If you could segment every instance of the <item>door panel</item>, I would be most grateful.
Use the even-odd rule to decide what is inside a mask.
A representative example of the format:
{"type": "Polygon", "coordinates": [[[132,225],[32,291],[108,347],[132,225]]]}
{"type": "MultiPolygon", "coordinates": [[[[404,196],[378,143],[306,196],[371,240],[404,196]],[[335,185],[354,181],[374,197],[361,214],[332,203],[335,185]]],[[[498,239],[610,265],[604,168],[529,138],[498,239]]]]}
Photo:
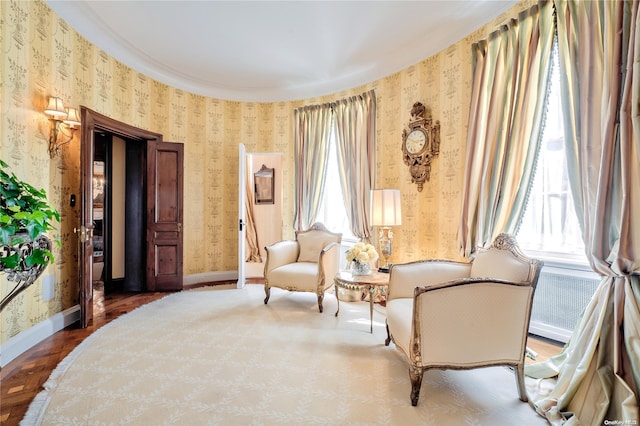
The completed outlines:
{"type": "Polygon", "coordinates": [[[245,286],[246,276],[245,264],[246,252],[245,242],[246,238],[246,231],[245,227],[246,223],[246,207],[245,203],[246,191],[246,149],[244,144],[240,143],[239,146],[239,160],[238,173],[239,181],[238,186],[239,190],[238,197],[238,223],[239,227],[238,234],[238,275],[237,288],[242,288],[245,286]]]}
{"type": "Polygon", "coordinates": [[[81,131],[84,143],[81,143],[81,184],[80,205],[81,209],[79,225],[74,228],[78,241],[79,255],[79,294],[80,316],[80,326],[85,329],[93,319],[93,289],[92,285],[93,255],[93,240],[92,235],[94,226],[93,221],[93,168],[94,146],[94,131],[95,123],[92,115],[85,109],[81,107],[81,131]]]}
{"type": "Polygon", "coordinates": [[[124,291],[137,292],[146,291],[146,261],[147,257],[146,230],[147,222],[145,216],[147,198],[146,193],[146,143],[126,143],[126,170],[125,221],[125,233],[124,237],[125,243],[125,275],[123,285],[124,291]]]}
{"type": "Polygon", "coordinates": [[[183,237],[182,233],[183,211],[183,144],[166,142],[149,141],[147,145],[147,237],[148,243],[146,280],[148,291],[178,291],[182,289],[183,283],[183,237]]]}

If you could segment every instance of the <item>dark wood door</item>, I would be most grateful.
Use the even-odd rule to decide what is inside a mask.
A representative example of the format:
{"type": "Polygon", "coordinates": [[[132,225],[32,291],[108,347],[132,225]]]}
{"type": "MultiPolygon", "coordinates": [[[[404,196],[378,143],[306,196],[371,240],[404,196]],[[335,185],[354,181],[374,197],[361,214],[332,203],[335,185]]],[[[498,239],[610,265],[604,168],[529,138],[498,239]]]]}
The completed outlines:
{"type": "MultiPolygon", "coordinates": [[[[162,135],[123,123],[81,106],[81,117],[82,123],[80,140],[81,152],[81,193],[80,206],[81,210],[78,215],[79,223],[77,227],[77,234],[79,243],[79,286],[80,324],[84,329],[91,322],[93,315],[92,262],[93,248],[92,234],[93,230],[93,188],[92,184],[95,131],[105,132],[119,136],[133,143],[138,143],[142,145],[139,167],[144,168],[146,163],[144,157],[147,144],[162,140],[162,135]]],[[[139,207],[144,208],[149,197],[145,197],[139,207]]],[[[140,180],[139,184],[141,188],[147,188],[144,181],[140,180]]],[[[149,268],[144,257],[142,257],[143,267],[149,268]]],[[[141,239],[148,234],[140,231],[141,239]]],[[[147,246],[151,246],[150,242],[146,241],[147,246]]],[[[142,175],[147,176],[146,170],[142,175]]]]}
{"type": "Polygon", "coordinates": [[[149,141],[147,147],[147,253],[146,284],[148,291],[178,291],[183,289],[183,235],[182,231],[183,217],[183,168],[184,146],[180,143],[149,141]]]}
{"type": "Polygon", "coordinates": [[[80,212],[79,225],[73,229],[77,236],[79,255],[78,263],[79,285],[80,326],[85,329],[93,318],[93,299],[92,278],[93,256],[93,241],[92,236],[94,227],[93,222],[93,171],[94,139],[95,119],[88,109],[81,108],[82,133],[81,154],[81,177],[80,212]]]}

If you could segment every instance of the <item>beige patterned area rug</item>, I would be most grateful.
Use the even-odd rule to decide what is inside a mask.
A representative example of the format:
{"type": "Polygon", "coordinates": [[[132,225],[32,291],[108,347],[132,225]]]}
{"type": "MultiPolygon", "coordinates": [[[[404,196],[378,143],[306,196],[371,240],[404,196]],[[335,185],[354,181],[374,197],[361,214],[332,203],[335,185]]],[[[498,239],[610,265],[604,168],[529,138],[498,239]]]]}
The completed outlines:
{"type": "Polygon", "coordinates": [[[210,287],[178,293],[141,307],[101,328],[85,340],[57,367],[23,419],[23,424],[132,425],[442,425],[538,425],[547,424],[527,403],[519,402],[514,373],[503,366],[467,371],[429,371],[425,373],[418,407],[411,407],[407,364],[393,344],[384,347],[385,333],[384,307],[375,306],[373,334],[369,333],[369,304],[340,302],[340,316],[334,317],[337,305],[334,294],[326,294],[324,314],[318,313],[315,295],[308,293],[292,293],[273,288],[268,306],[263,304],[263,285],[249,284],[243,289],[217,289],[210,287]]]}

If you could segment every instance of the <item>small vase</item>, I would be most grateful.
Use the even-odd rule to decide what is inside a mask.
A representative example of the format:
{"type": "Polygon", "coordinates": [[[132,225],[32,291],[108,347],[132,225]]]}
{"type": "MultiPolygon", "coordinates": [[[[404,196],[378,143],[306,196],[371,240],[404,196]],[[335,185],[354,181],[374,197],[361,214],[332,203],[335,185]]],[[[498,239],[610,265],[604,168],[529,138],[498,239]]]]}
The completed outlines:
{"type": "Polygon", "coordinates": [[[363,263],[353,262],[352,270],[352,274],[355,275],[370,275],[371,273],[371,268],[369,263],[363,263]]]}

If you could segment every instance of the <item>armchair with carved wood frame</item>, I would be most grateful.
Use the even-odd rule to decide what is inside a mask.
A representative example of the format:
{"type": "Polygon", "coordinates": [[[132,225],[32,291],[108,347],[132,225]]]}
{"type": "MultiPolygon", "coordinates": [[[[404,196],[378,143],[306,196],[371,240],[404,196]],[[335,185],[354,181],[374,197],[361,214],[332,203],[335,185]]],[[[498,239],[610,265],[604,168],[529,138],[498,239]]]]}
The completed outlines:
{"type": "Polygon", "coordinates": [[[295,240],[283,240],[266,247],[266,260],[264,269],[265,285],[265,305],[270,300],[270,287],[275,287],[290,291],[311,292],[316,294],[320,313],[323,312],[323,300],[326,290],[333,286],[335,276],[339,270],[340,260],[340,247],[342,234],[328,231],[322,223],[315,223],[309,230],[297,231],[295,240]]]}
{"type": "Polygon", "coordinates": [[[408,360],[411,385],[411,404],[417,406],[424,371],[430,369],[450,369],[461,370],[503,365],[514,369],[520,401],[527,402],[527,397],[524,384],[524,368],[528,331],[533,298],[538,278],[543,265],[541,261],[527,258],[519,249],[514,238],[506,234],[500,234],[488,249],[479,248],[471,263],[443,260],[427,260],[392,265],[386,307],[388,336],[385,342],[387,347],[392,340],[408,360]]]}

